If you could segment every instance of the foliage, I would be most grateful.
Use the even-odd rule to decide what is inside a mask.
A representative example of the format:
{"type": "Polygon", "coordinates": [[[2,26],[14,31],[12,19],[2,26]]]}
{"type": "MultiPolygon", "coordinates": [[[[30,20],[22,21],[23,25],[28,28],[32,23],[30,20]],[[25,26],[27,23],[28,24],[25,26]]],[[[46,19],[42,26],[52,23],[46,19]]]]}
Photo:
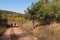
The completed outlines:
{"type": "Polygon", "coordinates": [[[6,26],[4,25],[14,22],[21,22],[25,20],[24,15],[25,14],[21,14],[19,13],[13,12],[2,10],[0,10],[0,27],[2,25],[6,26]]]}
{"type": "Polygon", "coordinates": [[[58,3],[58,0],[56,1],[50,1],[50,2],[47,0],[39,0],[39,1],[35,3],[32,5],[30,5],[32,6],[27,9],[27,14],[31,15],[30,18],[32,19],[40,21],[42,24],[49,24],[54,21],[56,21],[60,22],[60,0],[58,3]],[[32,17],[33,17],[34,18],[32,18],[32,17]]]}

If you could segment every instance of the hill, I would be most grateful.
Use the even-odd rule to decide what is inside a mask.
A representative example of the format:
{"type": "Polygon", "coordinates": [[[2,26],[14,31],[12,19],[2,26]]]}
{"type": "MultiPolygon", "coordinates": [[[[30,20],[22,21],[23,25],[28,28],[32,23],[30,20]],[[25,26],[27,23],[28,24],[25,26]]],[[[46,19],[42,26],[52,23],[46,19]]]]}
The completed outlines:
{"type": "Polygon", "coordinates": [[[11,26],[10,24],[14,22],[21,24],[25,22],[26,22],[26,21],[22,13],[18,13],[9,11],[4,10],[0,10],[0,32],[2,35],[3,31],[5,31],[8,27],[12,27],[11,26]]]}
{"type": "MultiPolygon", "coordinates": [[[[34,29],[32,29],[32,23],[31,20],[27,20],[27,19],[25,19],[24,14],[16,13],[15,12],[10,12],[10,11],[2,11],[0,10],[0,13],[1,15],[0,15],[0,36],[2,36],[2,35],[6,31],[6,29],[10,28],[11,27],[5,26],[7,24],[11,23],[11,22],[19,22],[19,26],[18,27],[20,27],[25,30],[23,30],[30,34],[29,34],[38,38],[38,40],[60,40],[60,23],[58,23],[54,21],[54,22],[51,23],[51,24],[48,25],[38,25],[40,23],[35,21],[35,25],[36,27],[34,29]],[[38,25],[37,27],[36,25],[38,25]]],[[[12,26],[11,26],[12,27],[12,26]]]]}
{"type": "Polygon", "coordinates": [[[39,38],[39,40],[60,40],[60,23],[53,23],[49,25],[45,25],[39,26],[32,31],[31,30],[31,34],[39,38]]]}
{"type": "Polygon", "coordinates": [[[10,11],[0,10],[0,22],[3,21],[2,24],[5,22],[5,23],[14,22],[20,22],[24,20],[23,14],[21,13],[12,12],[10,11]]]}

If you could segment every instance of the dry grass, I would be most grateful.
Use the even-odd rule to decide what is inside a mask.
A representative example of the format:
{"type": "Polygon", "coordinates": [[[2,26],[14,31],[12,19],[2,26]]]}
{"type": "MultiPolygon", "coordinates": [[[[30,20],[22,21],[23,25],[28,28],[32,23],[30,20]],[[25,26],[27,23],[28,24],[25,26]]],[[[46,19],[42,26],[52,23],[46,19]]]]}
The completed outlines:
{"type": "Polygon", "coordinates": [[[0,36],[3,34],[6,29],[6,27],[0,27],[0,36]]]}
{"type": "MultiPolygon", "coordinates": [[[[60,23],[57,23],[55,22],[49,25],[46,25],[38,26],[34,29],[32,31],[32,25],[31,27],[32,23],[30,22],[26,22],[26,23],[22,25],[22,28],[29,32],[31,35],[38,37],[38,40],[60,40],[60,23]]],[[[35,25],[38,24],[37,22],[35,25]]]]}
{"type": "Polygon", "coordinates": [[[32,31],[31,30],[32,35],[36,36],[37,37],[42,40],[60,40],[60,23],[54,23],[52,24],[43,26],[39,26],[32,31]]]}
{"type": "MultiPolygon", "coordinates": [[[[28,32],[26,33],[29,33],[34,36],[38,38],[38,40],[60,40],[60,23],[53,23],[49,25],[46,25],[38,26],[34,29],[32,31],[32,25],[31,21],[28,21],[23,24],[19,26],[22,28],[26,31],[28,32]]],[[[4,28],[0,29],[1,30],[4,28]]]]}
{"type": "Polygon", "coordinates": [[[27,31],[31,31],[32,29],[32,25],[31,21],[26,21],[24,24],[20,25],[20,27],[27,31]]]}

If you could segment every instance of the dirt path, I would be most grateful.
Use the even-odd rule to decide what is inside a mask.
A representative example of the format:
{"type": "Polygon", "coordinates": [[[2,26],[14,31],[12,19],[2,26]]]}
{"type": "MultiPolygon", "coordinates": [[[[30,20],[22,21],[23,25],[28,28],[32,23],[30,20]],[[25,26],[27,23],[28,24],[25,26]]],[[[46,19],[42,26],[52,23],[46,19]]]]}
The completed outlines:
{"type": "Polygon", "coordinates": [[[12,27],[8,29],[7,29],[3,35],[4,36],[0,37],[0,40],[37,40],[37,38],[32,36],[28,34],[27,33],[26,31],[20,28],[16,27],[12,27]]]}
{"type": "Polygon", "coordinates": [[[25,31],[20,28],[15,27],[7,29],[3,35],[10,35],[14,34],[19,35],[23,33],[27,33],[25,31]]]}

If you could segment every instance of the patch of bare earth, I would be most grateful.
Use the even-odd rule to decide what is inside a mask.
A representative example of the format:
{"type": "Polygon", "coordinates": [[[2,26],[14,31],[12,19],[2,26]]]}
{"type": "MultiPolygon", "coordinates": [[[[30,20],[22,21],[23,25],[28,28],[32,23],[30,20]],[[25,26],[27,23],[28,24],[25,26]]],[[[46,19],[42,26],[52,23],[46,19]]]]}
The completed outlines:
{"type": "Polygon", "coordinates": [[[0,40],[37,40],[37,38],[28,34],[26,31],[21,28],[16,27],[12,27],[8,29],[4,32],[3,36],[0,37],[0,40]]]}

